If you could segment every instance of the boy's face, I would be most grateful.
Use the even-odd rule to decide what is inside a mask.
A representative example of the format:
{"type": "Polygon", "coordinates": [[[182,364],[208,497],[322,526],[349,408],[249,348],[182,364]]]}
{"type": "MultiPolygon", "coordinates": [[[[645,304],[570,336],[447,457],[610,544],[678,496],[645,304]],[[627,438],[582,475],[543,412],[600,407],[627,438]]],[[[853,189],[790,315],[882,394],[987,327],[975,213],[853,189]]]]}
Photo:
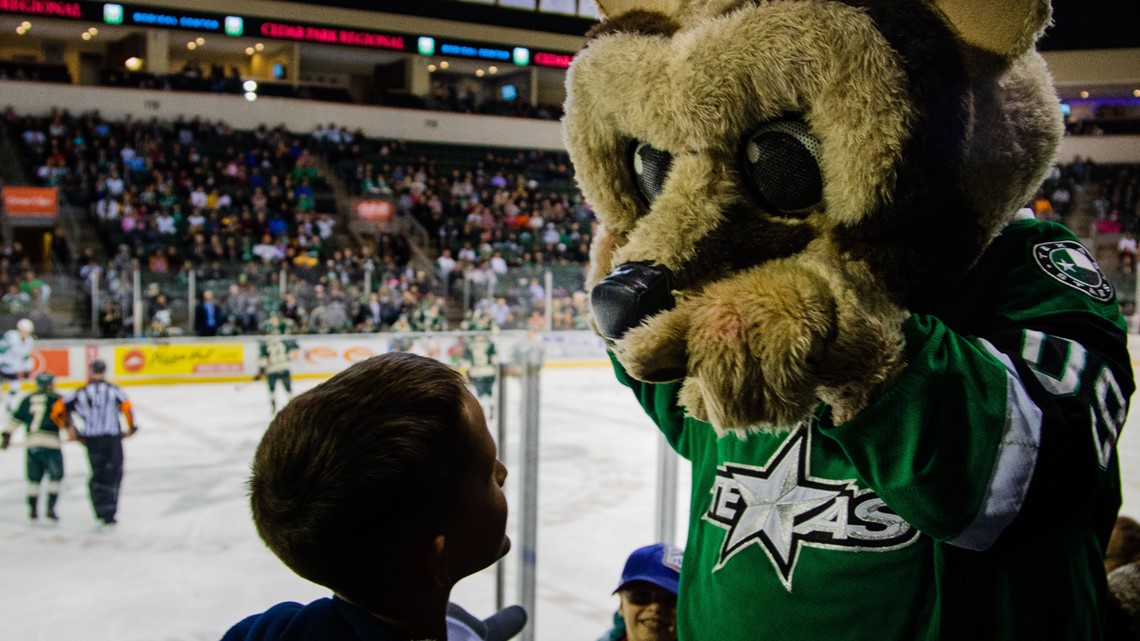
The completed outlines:
{"type": "Polygon", "coordinates": [[[489,566],[506,554],[510,547],[510,541],[506,534],[507,504],[502,488],[507,474],[506,467],[498,460],[496,446],[487,427],[483,411],[478,401],[470,392],[465,390],[462,417],[462,431],[471,450],[466,476],[461,482],[458,510],[449,534],[453,577],[456,581],[489,566]]]}

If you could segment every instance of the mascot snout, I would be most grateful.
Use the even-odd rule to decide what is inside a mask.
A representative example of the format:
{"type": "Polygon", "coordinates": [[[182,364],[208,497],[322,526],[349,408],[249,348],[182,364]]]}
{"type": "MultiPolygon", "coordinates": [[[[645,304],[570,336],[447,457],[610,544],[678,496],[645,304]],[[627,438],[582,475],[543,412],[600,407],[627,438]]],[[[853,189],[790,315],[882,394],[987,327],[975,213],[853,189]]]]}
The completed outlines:
{"type": "Polygon", "coordinates": [[[639,325],[642,321],[659,313],[674,308],[675,302],[672,293],[672,274],[665,266],[634,262],[621,265],[594,287],[591,294],[591,304],[596,324],[601,335],[610,340],[619,340],[629,330],[639,325]]]}

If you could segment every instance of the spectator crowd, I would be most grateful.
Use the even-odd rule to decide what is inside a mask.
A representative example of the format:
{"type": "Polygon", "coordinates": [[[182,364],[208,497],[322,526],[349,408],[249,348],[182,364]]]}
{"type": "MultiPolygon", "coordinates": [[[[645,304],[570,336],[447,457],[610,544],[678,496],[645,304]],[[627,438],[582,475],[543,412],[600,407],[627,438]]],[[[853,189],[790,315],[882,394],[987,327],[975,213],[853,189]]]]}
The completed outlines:
{"type": "MultiPolygon", "coordinates": [[[[135,331],[132,305],[134,273],[140,271],[144,298],[142,332],[159,337],[200,330],[191,313],[204,299],[187,300],[191,281],[199,292],[210,291],[219,314],[209,333],[225,335],[259,333],[267,322],[284,322],[298,332],[428,331],[450,329],[587,329],[587,300],[582,290],[595,218],[575,186],[566,154],[531,150],[492,150],[375,139],[328,122],[304,134],[263,126],[251,131],[236,131],[224,123],[200,119],[112,121],[95,112],[76,115],[57,108],[45,116],[20,115],[8,108],[3,120],[16,139],[28,174],[45,184],[59,187],[68,200],[87,210],[103,246],[84,248],[73,270],[85,290],[103,292],[96,305],[101,335],[116,336],[135,331]],[[348,233],[340,219],[329,180],[340,180],[350,195],[391,201],[398,218],[414,222],[424,235],[418,243],[390,229],[365,239],[348,233]],[[552,274],[549,310],[545,274],[552,274]]],[[[1080,158],[1054,168],[1030,204],[1039,218],[1067,222],[1081,196],[1089,199],[1100,230],[1123,233],[1121,255],[1128,255],[1137,228],[1140,165],[1101,165],[1080,158]]],[[[51,288],[30,269],[17,244],[0,255],[0,310],[19,312],[47,299],[51,288]]]]}

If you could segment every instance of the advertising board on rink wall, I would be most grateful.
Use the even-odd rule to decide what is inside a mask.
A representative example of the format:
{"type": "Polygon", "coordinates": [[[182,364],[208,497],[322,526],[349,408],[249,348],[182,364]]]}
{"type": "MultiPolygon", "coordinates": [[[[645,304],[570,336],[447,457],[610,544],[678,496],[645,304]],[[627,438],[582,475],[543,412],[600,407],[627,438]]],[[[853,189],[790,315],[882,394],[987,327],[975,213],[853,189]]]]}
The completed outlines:
{"type": "Polygon", "coordinates": [[[243,344],[230,342],[222,343],[135,345],[115,348],[113,372],[119,376],[157,376],[209,374],[240,374],[244,372],[245,352],[243,344]]]}
{"type": "MultiPolygon", "coordinates": [[[[63,387],[73,387],[84,382],[90,362],[98,358],[104,360],[114,381],[121,384],[199,383],[240,381],[253,377],[257,373],[259,346],[264,337],[241,336],[213,339],[191,338],[148,340],[39,341],[35,351],[36,373],[52,372],[63,387]]],[[[293,374],[301,378],[326,378],[370,357],[392,351],[405,351],[437,359],[457,367],[462,367],[464,350],[471,333],[444,332],[440,333],[391,334],[293,335],[300,348],[294,355],[293,374]]],[[[591,332],[573,331],[534,334],[522,331],[502,331],[492,335],[500,360],[509,362],[516,348],[528,344],[542,344],[545,351],[545,362],[553,366],[568,366],[585,363],[597,365],[605,362],[604,344],[591,332]]]]}

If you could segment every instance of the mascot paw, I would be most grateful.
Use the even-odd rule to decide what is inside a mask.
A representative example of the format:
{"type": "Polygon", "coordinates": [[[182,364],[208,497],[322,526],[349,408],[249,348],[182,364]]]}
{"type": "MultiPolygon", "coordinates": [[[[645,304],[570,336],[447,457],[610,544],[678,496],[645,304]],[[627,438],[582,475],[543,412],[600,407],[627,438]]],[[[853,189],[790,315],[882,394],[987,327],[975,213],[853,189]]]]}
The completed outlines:
{"type": "Polygon", "coordinates": [[[718,430],[788,429],[809,416],[817,401],[815,395],[818,371],[830,343],[834,341],[837,326],[836,307],[827,283],[807,270],[789,268],[787,263],[762,267],[711,285],[691,304],[691,322],[687,337],[689,375],[683,400],[687,407],[698,407],[718,430]]]}
{"type": "Polygon", "coordinates": [[[869,291],[860,291],[851,280],[795,259],[771,263],[708,285],[695,295],[681,298],[676,307],[646,320],[612,344],[617,358],[634,378],[652,383],[684,379],[678,400],[690,416],[711,423],[720,433],[788,430],[810,417],[821,399],[831,406],[835,420],[843,423],[862,410],[885,384],[892,380],[902,366],[900,325],[906,313],[869,291]]]}

